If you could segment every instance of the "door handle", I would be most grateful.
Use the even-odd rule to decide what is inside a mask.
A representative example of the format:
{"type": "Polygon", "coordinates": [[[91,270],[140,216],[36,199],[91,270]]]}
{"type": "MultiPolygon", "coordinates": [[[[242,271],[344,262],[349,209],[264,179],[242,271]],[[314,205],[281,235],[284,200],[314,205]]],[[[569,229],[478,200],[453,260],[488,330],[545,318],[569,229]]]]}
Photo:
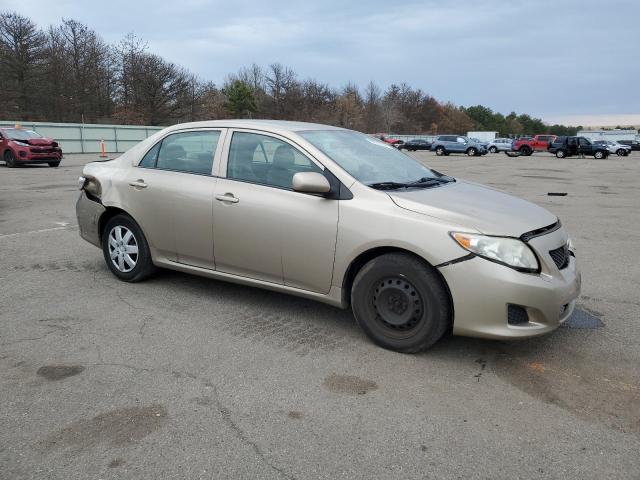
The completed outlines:
{"type": "Polygon", "coordinates": [[[230,193],[227,193],[223,195],[217,195],[216,194],[215,199],[222,202],[234,203],[238,203],[239,199],[235,197],[230,193]]]}
{"type": "Polygon", "coordinates": [[[136,188],[147,188],[148,185],[141,179],[137,179],[139,180],[129,182],[129,185],[136,188]]]}

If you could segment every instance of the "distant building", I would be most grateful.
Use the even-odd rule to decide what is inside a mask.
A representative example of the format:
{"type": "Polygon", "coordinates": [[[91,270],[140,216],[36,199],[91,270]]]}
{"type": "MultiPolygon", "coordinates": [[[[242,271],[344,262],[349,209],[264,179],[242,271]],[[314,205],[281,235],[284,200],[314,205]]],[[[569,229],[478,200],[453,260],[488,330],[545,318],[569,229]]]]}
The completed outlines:
{"type": "Polygon", "coordinates": [[[629,130],[614,129],[608,130],[603,129],[601,130],[584,130],[578,131],[577,135],[588,138],[593,141],[600,140],[618,141],[623,140],[639,140],[638,130],[629,129],[629,130]]]}

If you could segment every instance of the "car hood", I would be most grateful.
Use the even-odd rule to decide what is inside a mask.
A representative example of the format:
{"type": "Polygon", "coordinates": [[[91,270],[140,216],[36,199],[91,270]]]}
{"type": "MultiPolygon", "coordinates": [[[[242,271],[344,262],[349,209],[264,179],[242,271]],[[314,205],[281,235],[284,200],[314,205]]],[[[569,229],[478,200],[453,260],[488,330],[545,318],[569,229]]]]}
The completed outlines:
{"type": "Polygon", "coordinates": [[[415,212],[453,222],[462,226],[467,226],[485,234],[518,237],[527,232],[553,224],[557,221],[557,217],[545,209],[532,203],[487,187],[469,182],[458,181],[438,187],[387,192],[393,201],[400,207],[415,212]]]}
{"type": "Polygon", "coordinates": [[[31,138],[33,139],[23,140],[16,140],[24,143],[28,143],[29,145],[40,146],[49,146],[53,144],[54,140],[50,138],[31,138]]]}

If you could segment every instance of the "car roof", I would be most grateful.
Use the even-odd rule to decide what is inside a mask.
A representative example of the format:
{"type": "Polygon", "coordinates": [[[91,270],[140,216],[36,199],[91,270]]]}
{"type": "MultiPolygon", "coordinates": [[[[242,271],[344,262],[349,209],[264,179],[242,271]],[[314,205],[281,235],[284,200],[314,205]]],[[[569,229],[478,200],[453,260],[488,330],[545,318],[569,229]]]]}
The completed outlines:
{"type": "Polygon", "coordinates": [[[168,128],[169,131],[196,128],[209,128],[213,127],[222,128],[238,128],[255,129],[274,133],[289,132],[294,132],[310,130],[347,130],[342,128],[323,124],[278,120],[232,119],[227,120],[212,120],[177,124],[168,128]]]}

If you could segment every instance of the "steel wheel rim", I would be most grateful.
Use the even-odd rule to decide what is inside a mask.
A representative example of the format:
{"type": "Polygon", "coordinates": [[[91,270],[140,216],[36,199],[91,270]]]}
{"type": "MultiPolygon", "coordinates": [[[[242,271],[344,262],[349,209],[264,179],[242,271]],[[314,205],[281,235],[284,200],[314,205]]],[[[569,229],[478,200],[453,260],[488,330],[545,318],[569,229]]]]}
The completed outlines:
{"type": "Polygon", "coordinates": [[[373,307],[376,314],[376,319],[386,327],[395,331],[409,331],[416,327],[420,321],[424,311],[423,301],[417,289],[405,277],[397,276],[385,278],[377,282],[374,286],[372,298],[373,307]]]}
{"type": "Polygon", "coordinates": [[[139,251],[137,241],[132,231],[126,227],[121,225],[117,225],[110,230],[108,238],[108,247],[110,259],[112,263],[118,271],[125,273],[131,272],[136,267],[139,255],[139,251]]]}

